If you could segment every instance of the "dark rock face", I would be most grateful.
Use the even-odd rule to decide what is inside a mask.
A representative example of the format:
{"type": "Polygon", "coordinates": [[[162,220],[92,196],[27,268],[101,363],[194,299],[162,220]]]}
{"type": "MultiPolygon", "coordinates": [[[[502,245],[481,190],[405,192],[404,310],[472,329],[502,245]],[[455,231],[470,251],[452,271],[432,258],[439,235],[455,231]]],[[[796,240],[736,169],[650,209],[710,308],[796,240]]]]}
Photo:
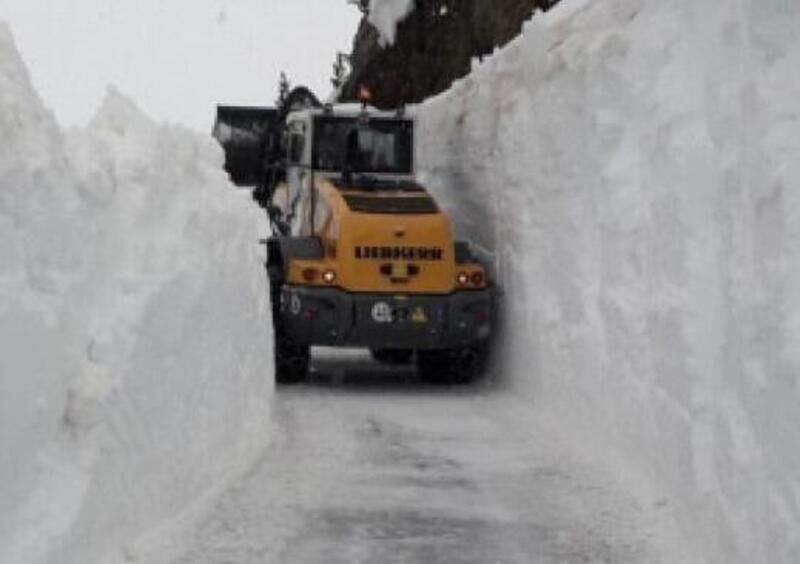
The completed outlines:
{"type": "Polygon", "coordinates": [[[416,0],[416,8],[408,18],[399,25],[395,45],[385,48],[380,47],[378,32],[363,19],[356,36],[351,57],[352,74],[342,90],[341,101],[356,100],[359,86],[366,85],[373,91],[375,105],[382,108],[392,108],[409,103],[415,103],[447,89],[455,79],[465,76],[469,72],[472,58],[489,54],[498,46],[503,45],[520,33],[522,24],[530,18],[535,8],[548,9],[559,0],[416,0]]]}

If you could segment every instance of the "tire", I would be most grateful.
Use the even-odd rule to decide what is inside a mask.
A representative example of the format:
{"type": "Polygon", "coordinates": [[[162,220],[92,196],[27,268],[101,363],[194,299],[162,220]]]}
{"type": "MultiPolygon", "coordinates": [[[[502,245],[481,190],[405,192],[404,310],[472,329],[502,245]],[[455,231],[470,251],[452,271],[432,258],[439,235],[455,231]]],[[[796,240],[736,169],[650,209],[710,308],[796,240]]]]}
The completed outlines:
{"type": "Polygon", "coordinates": [[[413,354],[413,350],[407,349],[370,349],[371,354],[374,359],[380,363],[400,365],[409,363],[411,361],[413,354]]]}
{"type": "Polygon", "coordinates": [[[276,326],[274,348],[275,372],[275,381],[277,385],[297,384],[306,380],[307,376],[310,357],[310,348],[307,346],[298,345],[280,330],[276,326]]]}
{"type": "Polygon", "coordinates": [[[417,368],[419,375],[423,382],[435,385],[448,385],[453,379],[453,368],[451,355],[449,350],[425,350],[423,351],[417,351],[417,368]]]}
{"type": "Polygon", "coordinates": [[[424,382],[437,385],[465,385],[471,383],[476,377],[480,370],[480,356],[474,348],[460,348],[458,349],[430,350],[417,351],[417,365],[418,373],[424,382]]]}
{"type": "Polygon", "coordinates": [[[279,385],[287,385],[301,383],[307,379],[310,356],[310,347],[306,345],[300,345],[294,342],[287,333],[281,318],[280,300],[282,285],[282,281],[278,276],[270,275],[270,296],[271,300],[274,340],[273,345],[274,357],[275,382],[279,385]]]}

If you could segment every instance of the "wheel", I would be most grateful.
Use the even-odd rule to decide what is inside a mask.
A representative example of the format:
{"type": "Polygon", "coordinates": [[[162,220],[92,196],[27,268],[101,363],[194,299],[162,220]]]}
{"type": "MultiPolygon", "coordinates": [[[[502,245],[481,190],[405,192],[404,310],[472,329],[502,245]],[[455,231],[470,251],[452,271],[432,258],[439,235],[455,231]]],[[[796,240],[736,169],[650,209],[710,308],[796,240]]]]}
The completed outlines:
{"type": "Polygon", "coordinates": [[[480,356],[474,348],[466,347],[467,348],[417,351],[417,367],[422,380],[428,383],[440,385],[449,385],[453,384],[462,385],[470,383],[478,374],[480,367],[480,356]]]}
{"type": "Polygon", "coordinates": [[[453,367],[451,361],[450,350],[421,350],[417,352],[417,370],[423,382],[431,384],[442,385],[450,383],[452,377],[453,367]]]}
{"type": "Polygon", "coordinates": [[[387,364],[406,364],[410,362],[413,355],[413,350],[407,349],[369,349],[373,358],[379,362],[387,364]]]}
{"type": "Polygon", "coordinates": [[[307,376],[310,357],[310,347],[306,345],[298,345],[288,334],[281,319],[280,302],[282,280],[277,276],[270,274],[270,292],[274,337],[273,347],[274,355],[275,383],[279,385],[294,384],[304,381],[307,376]]]}
{"type": "Polygon", "coordinates": [[[301,383],[307,378],[310,356],[310,348],[307,346],[298,345],[281,330],[276,327],[275,332],[274,349],[275,371],[275,382],[280,385],[301,383]]]}

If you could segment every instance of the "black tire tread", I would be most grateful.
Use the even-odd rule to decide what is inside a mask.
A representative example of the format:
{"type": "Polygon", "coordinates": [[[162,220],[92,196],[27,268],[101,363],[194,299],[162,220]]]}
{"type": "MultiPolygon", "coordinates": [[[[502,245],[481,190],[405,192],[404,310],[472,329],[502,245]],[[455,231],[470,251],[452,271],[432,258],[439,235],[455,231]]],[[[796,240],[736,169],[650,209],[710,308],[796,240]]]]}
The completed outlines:
{"type": "Polygon", "coordinates": [[[297,384],[305,381],[307,377],[310,358],[310,347],[295,343],[286,332],[281,319],[280,302],[282,286],[282,279],[270,272],[270,292],[274,337],[273,345],[274,355],[275,382],[279,385],[286,385],[297,384]]]}

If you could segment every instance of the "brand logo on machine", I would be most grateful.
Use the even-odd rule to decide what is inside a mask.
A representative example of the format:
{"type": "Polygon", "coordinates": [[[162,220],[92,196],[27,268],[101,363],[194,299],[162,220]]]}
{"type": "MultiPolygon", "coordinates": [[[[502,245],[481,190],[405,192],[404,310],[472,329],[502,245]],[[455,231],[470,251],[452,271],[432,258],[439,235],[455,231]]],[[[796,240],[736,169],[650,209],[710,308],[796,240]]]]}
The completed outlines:
{"type": "Polygon", "coordinates": [[[378,323],[391,323],[393,320],[393,315],[391,306],[385,302],[376,302],[372,308],[371,313],[373,320],[378,323]]]}
{"type": "Polygon", "coordinates": [[[355,259],[378,260],[394,260],[417,261],[439,261],[443,260],[444,252],[443,248],[433,247],[407,247],[385,246],[357,246],[355,249],[355,259]]]}

